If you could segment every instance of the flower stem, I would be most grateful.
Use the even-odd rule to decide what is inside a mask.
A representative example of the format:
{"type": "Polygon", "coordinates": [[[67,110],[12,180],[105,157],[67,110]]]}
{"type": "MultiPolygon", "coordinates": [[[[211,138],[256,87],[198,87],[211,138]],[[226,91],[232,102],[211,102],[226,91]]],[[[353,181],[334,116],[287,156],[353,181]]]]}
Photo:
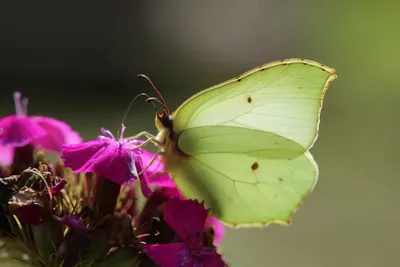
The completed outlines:
{"type": "Polygon", "coordinates": [[[96,180],[96,186],[94,199],[93,206],[94,211],[100,216],[111,214],[115,212],[117,201],[120,191],[121,186],[118,184],[113,182],[107,178],[103,176],[99,176],[96,180]]]}
{"type": "Polygon", "coordinates": [[[12,166],[12,174],[19,174],[24,170],[29,167],[33,166],[34,162],[34,147],[30,144],[27,145],[22,147],[16,147],[14,150],[14,156],[12,166]]]}

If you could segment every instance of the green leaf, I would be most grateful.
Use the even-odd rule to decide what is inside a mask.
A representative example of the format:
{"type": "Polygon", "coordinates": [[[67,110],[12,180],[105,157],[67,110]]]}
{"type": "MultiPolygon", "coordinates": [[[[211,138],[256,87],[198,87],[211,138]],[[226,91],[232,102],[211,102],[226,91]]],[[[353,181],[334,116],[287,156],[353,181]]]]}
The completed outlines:
{"type": "Polygon", "coordinates": [[[33,259],[34,255],[28,255],[30,251],[26,251],[23,245],[18,242],[17,241],[7,237],[0,237],[0,267],[34,267],[38,266],[42,267],[43,266],[40,262],[33,259]]]}
{"type": "Polygon", "coordinates": [[[40,255],[47,264],[53,264],[54,256],[64,239],[63,230],[61,222],[51,217],[43,221],[41,225],[32,227],[34,241],[38,250],[40,255]]]}
{"type": "Polygon", "coordinates": [[[82,258],[82,260],[87,261],[91,261],[96,260],[102,258],[108,253],[111,248],[111,246],[108,242],[108,237],[106,232],[101,230],[94,230],[90,235],[89,240],[89,244],[88,249],[84,248],[86,252],[82,258]]]}

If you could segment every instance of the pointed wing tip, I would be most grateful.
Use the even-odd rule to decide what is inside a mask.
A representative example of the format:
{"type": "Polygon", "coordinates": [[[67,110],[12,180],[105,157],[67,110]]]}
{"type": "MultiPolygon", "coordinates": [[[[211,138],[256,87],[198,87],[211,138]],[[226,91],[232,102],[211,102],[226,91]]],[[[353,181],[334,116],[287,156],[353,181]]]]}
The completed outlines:
{"type": "Polygon", "coordinates": [[[335,73],[331,73],[331,76],[328,78],[327,85],[330,85],[334,80],[338,78],[338,75],[335,73]]]}
{"type": "MultiPolygon", "coordinates": [[[[266,64],[261,66],[263,68],[269,67],[275,65],[287,64],[296,63],[300,63],[313,66],[318,67],[331,74],[335,74],[336,70],[333,68],[327,66],[316,61],[303,58],[289,58],[281,60],[280,60],[269,63],[266,64]]],[[[337,77],[337,75],[334,76],[337,77]]]]}

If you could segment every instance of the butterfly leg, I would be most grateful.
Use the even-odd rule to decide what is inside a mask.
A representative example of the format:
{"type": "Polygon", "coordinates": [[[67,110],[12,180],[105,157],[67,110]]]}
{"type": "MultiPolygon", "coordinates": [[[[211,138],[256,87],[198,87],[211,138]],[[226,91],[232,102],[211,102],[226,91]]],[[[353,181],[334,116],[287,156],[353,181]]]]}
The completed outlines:
{"type": "Polygon", "coordinates": [[[155,138],[155,136],[146,131],[141,131],[143,132],[140,132],[137,134],[133,136],[122,139],[125,140],[132,140],[137,139],[143,136],[144,136],[148,139],[155,138]]]}
{"type": "Polygon", "coordinates": [[[142,175],[154,162],[156,159],[161,153],[161,151],[160,151],[156,153],[152,158],[145,168],[138,174],[138,176],[142,175]]]}
{"type": "Polygon", "coordinates": [[[131,150],[133,150],[144,147],[149,143],[151,143],[155,144],[156,147],[159,147],[163,145],[162,142],[159,141],[155,138],[148,138],[147,140],[143,141],[144,142],[134,147],[128,148],[126,149],[131,150]]]}

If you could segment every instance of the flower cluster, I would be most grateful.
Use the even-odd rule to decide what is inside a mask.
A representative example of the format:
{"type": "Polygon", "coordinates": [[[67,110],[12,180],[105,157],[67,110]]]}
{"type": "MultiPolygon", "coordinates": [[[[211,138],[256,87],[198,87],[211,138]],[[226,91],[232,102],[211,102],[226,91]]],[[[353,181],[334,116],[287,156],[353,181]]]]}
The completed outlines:
{"type": "Polygon", "coordinates": [[[188,200],[183,197],[164,168],[159,156],[144,149],[142,140],[124,137],[125,125],[121,126],[120,134],[116,137],[109,131],[102,128],[101,133],[96,139],[84,142],[77,132],[64,122],[48,117],[27,115],[27,99],[17,92],[14,95],[16,114],[0,119],[0,223],[0,235],[16,242],[25,258],[18,258],[31,266],[161,266],[170,267],[213,266],[218,267],[227,266],[218,251],[224,232],[224,226],[216,218],[208,216],[208,210],[196,200],[188,200]],[[58,154],[58,160],[50,161],[45,152],[49,151],[58,154]],[[145,200],[143,208],[139,209],[140,200],[145,200]]]}

